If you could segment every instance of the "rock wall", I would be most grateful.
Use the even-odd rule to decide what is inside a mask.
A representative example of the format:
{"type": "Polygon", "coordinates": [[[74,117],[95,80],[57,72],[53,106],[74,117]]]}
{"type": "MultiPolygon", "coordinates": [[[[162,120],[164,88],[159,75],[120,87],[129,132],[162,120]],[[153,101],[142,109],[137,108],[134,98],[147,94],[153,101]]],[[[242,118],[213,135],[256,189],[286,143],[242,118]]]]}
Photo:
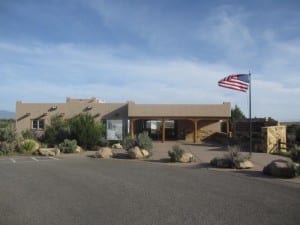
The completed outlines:
{"type": "Polygon", "coordinates": [[[262,141],[262,145],[261,143],[262,150],[263,152],[270,153],[281,151],[286,151],[286,126],[278,125],[278,126],[261,127],[262,141]]]}

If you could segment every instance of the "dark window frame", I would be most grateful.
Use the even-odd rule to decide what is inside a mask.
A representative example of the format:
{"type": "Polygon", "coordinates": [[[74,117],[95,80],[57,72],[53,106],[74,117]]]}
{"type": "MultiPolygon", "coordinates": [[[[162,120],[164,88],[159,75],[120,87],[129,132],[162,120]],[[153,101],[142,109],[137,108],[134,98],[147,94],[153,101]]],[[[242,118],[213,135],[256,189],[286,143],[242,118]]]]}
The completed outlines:
{"type": "Polygon", "coordinates": [[[36,130],[44,130],[45,128],[45,120],[43,119],[35,119],[31,120],[31,129],[36,130]]]}

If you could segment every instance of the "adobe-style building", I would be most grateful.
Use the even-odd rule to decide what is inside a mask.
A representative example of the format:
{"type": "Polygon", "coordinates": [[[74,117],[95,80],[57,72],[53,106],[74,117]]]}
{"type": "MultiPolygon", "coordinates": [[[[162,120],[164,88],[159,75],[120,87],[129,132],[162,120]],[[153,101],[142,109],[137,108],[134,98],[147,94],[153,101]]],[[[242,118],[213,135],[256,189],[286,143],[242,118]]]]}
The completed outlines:
{"type": "Polygon", "coordinates": [[[67,98],[66,103],[24,103],[19,100],[16,104],[16,128],[18,133],[28,130],[34,130],[39,132],[43,132],[46,126],[50,124],[50,120],[52,116],[60,116],[66,119],[76,116],[82,113],[88,113],[93,116],[96,121],[112,124],[111,121],[118,121],[123,133],[122,137],[129,133],[132,137],[141,132],[147,131],[152,138],[163,141],[171,139],[181,139],[193,141],[195,143],[200,141],[206,137],[221,130],[220,125],[221,121],[227,121],[227,133],[229,132],[228,127],[229,120],[231,116],[231,107],[230,103],[216,104],[137,104],[131,101],[124,103],[105,103],[95,98],[87,99],[77,99],[67,98]]]}

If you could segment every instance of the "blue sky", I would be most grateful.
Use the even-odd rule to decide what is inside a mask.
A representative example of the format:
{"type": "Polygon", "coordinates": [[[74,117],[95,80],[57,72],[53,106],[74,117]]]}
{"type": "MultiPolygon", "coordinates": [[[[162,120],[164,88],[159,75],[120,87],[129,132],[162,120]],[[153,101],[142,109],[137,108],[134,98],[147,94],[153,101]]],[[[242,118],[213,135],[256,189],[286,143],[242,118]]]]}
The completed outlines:
{"type": "Polygon", "coordinates": [[[300,121],[300,62],[300,1],[260,0],[247,1],[145,0],[102,0],[0,0],[0,109],[14,111],[16,101],[21,100],[25,102],[64,102],[67,96],[79,98],[97,97],[108,102],[123,102],[132,100],[138,103],[174,103],[217,104],[228,101],[239,106],[248,116],[248,94],[218,87],[216,82],[225,76],[236,73],[252,73],[252,117],[263,117],[270,116],[281,121],[300,121]]]}

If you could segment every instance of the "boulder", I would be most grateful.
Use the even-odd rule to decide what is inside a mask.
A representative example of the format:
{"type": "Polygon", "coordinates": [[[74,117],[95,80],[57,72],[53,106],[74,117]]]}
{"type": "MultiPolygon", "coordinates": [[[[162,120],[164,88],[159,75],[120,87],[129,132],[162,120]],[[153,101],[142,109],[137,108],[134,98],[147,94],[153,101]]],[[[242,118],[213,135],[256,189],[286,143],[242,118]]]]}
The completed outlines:
{"type": "Polygon", "coordinates": [[[143,154],[144,158],[146,158],[150,156],[150,154],[148,150],[144,149],[142,149],[141,152],[143,154]]]}
{"type": "Polygon", "coordinates": [[[56,156],[60,155],[60,149],[59,148],[55,148],[54,152],[56,156]]]}
{"type": "Polygon", "coordinates": [[[136,146],[128,150],[128,154],[130,158],[135,159],[143,159],[144,157],[143,153],[142,152],[138,146],[136,146]]]}
{"type": "Polygon", "coordinates": [[[80,153],[82,150],[83,149],[79,146],[77,146],[75,150],[75,153],[80,153]]]}
{"type": "Polygon", "coordinates": [[[271,162],[271,163],[264,167],[263,172],[265,174],[277,177],[286,178],[291,178],[296,176],[297,170],[297,165],[294,163],[290,161],[286,160],[275,160],[271,162]]]}
{"type": "Polygon", "coordinates": [[[119,149],[123,149],[123,146],[119,143],[115,143],[117,144],[113,144],[112,147],[112,148],[119,149]]]}
{"type": "Polygon", "coordinates": [[[191,153],[184,152],[186,153],[183,153],[180,159],[179,158],[179,162],[186,163],[192,162],[194,157],[191,153]]]}
{"type": "Polygon", "coordinates": [[[107,159],[112,157],[113,156],[112,149],[108,147],[103,147],[99,149],[96,153],[96,158],[103,158],[107,159]]]}
{"type": "Polygon", "coordinates": [[[236,162],[235,164],[235,168],[240,169],[249,169],[254,167],[253,163],[249,160],[247,160],[240,162],[236,162]]]}
{"type": "Polygon", "coordinates": [[[55,148],[40,148],[36,151],[38,155],[45,156],[54,156],[59,155],[60,151],[59,149],[55,148]]]}

